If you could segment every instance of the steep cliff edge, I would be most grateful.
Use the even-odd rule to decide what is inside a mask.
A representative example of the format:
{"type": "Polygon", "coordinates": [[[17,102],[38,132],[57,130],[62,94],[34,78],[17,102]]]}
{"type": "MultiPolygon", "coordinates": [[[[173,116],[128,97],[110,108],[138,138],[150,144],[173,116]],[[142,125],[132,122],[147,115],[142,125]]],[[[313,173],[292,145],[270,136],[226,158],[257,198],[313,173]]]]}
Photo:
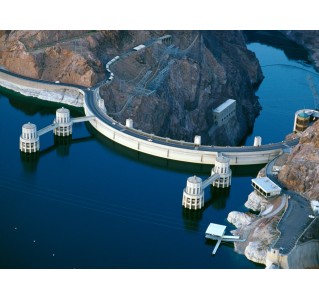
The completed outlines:
{"type": "Polygon", "coordinates": [[[299,144],[294,148],[287,161],[278,175],[278,179],[288,188],[302,194],[310,200],[319,199],[319,122],[317,121],[302,134],[299,144]]]}
{"type": "Polygon", "coordinates": [[[256,55],[247,49],[242,33],[238,31],[174,31],[168,32],[174,38],[171,46],[156,44],[114,64],[111,68],[115,75],[115,79],[112,84],[101,89],[102,96],[105,100],[105,105],[109,114],[124,124],[126,118],[133,118],[135,127],[144,131],[166,137],[188,141],[193,141],[194,135],[201,135],[203,144],[234,145],[239,143],[251,129],[260,109],[258,100],[254,93],[254,89],[262,80],[262,74],[256,55]],[[230,119],[226,125],[218,126],[214,123],[212,110],[229,98],[237,100],[237,107],[236,116],[230,119]]]}
{"type": "MultiPolygon", "coordinates": [[[[266,264],[267,249],[275,242],[279,235],[276,227],[284,211],[284,209],[290,200],[286,200],[283,195],[266,199],[259,195],[254,191],[249,196],[245,204],[248,209],[260,212],[258,217],[252,218],[250,212],[243,213],[235,212],[230,212],[228,216],[228,221],[238,227],[232,233],[246,239],[244,243],[235,243],[235,248],[236,252],[243,254],[249,259],[258,263],[266,264]]],[[[319,212],[319,178],[319,120],[310,127],[300,134],[300,142],[293,150],[291,154],[285,154],[285,158],[277,160],[276,165],[281,167],[278,177],[280,183],[289,189],[301,194],[310,200],[314,216],[318,216],[319,212]]],[[[311,224],[303,233],[297,241],[297,246],[289,257],[289,263],[291,268],[301,268],[305,264],[312,266],[318,264],[318,226],[317,217],[315,225],[311,224]]],[[[293,222],[299,226],[303,226],[303,223],[298,224],[298,219],[293,222]]],[[[263,168],[258,175],[265,176],[263,168]]]]}
{"type": "Polygon", "coordinates": [[[115,75],[115,79],[111,85],[102,87],[100,91],[108,113],[124,124],[126,118],[133,118],[135,127],[149,133],[192,142],[196,134],[202,135],[202,142],[206,144],[237,145],[251,129],[260,109],[259,101],[253,92],[263,78],[260,66],[254,54],[246,48],[245,41],[240,31],[146,31],[0,31],[0,65],[13,72],[34,78],[88,86],[92,86],[105,78],[105,63],[112,58],[142,43],[153,40],[165,34],[171,34],[173,38],[173,45],[154,44],[114,64],[111,68],[115,75]],[[229,98],[237,100],[236,114],[227,124],[220,126],[214,124],[212,110],[229,98]]]}
{"type": "Polygon", "coordinates": [[[286,36],[289,39],[302,46],[307,50],[310,55],[310,59],[311,59],[317,71],[319,71],[319,31],[317,30],[281,30],[283,31],[279,31],[286,36]]]}

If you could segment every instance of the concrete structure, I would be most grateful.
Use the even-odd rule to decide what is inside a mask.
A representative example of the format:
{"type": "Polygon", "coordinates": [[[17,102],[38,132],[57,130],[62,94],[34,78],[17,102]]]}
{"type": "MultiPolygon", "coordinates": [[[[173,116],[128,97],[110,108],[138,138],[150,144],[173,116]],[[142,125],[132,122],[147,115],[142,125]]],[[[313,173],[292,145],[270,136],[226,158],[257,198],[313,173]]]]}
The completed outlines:
{"type": "Polygon", "coordinates": [[[227,123],[229,120],[230,119],[236,115],[236,100],[230,99],[229,99],[213,110],[213,115],[214,123],[219,126],[220,126],[227,123]]]}
{"type": "Polygon", "coordinates": [[[308,128],[310,120],[310,115],[304,112],[300,112],[302,113],[298,113],[297,115],[295,127],[295,131],[298,132],[302,132],[306,129],[308,128]]]}
{"type": "Polygon", "coordinates": [[[217,240],[217,244],[216,244],[214,249],[212,253],[212,255],[215,255],[219,246],[221,242],[221,241],[234,242],[238,242],[242,241],[239,236],[232,236],[224,235],[224,234],[226,230],[226,226],[213,223],[210,223],[205,233],[205,238],[215,240],[217,240]]]}
{"type": "Polygon", "coordinates": [[[201,136],[197,135],[194,137],[194,144],[198,146],[201,145],[201,136]]]}
{"type": "Polygon", "coordinates": [[[188,178],[186,187],[183,191],[183,199],[182,204],[185,208],[192,209],[200,209],[204,207],[204,189],[211,184],[216,187],[219,188],[229,187],[231,183],[231,177],[232,173],[230,169],[229,164],[230,160],[220,154],[216,159],[215,166],[212,170],[210,178],[209,176],[203,183],[201,178],[194,176],[188,178]]]}
{"type": "Polygon", "coordinates": [[[63,107],[56,111],[56,117],[54,120],[53,124],[49,125],[44,128],[37,131],[36,125],[29,123],[22,125],[22,134],[20,137],[20,148],[21,152],[27,153],[31,153],[36,152],[40,150],[40,142],[39,137],[51,131],[53,131],[56,136],[65,137],[69,137],[72,133],[72,127],[73,123],[85,122],[95,118],[90,116],[75,118],[74,119],[70,118],[70,111],[63,107]]]}
{"type": "Polygon", "coordinates": [[[278,195],[281,193],[281,188],[271,180],[267,177],[259,177],[261,178],[257,178],[250,180],[252,181],[252,185],[257,192],[266,198],[278,195]]]}
{"type": "Polygon", "coordinates": [[[219,179],[218,179],[213,182],[213,186],[219,188],[226,188],[230,186],[231,184],[231,180],[232,172],[230,168],[230,159],[221,155],[220,155],[216,157],[214,169],[213,167],[212,171],[212,175],[216,174],[220,174],[219,179]]]}
{"type": "Polygon", "coordinates": [[[257,147],[261,146],[262,142],[262,140],[261,136],[257,136],[254,138],[254,142],[253,146],[257,147]]]}
{"type": "Polygon", "coordinates": [[[40,145],[39,137],[37,133],[37,129],[36,125],[29,122],[29,123],[23,125],[22,128],[22,133],[20,137],[20,151],[27,153],[34,153],[38,151],[39,151],[40,145]]]}
{"type": "Polygon", "coordinates": [[[158,38],[157,42],[163,44],[168,45],[172,44],[172,36],[170,35],[165,35],[163,36],[159,38],[158,38]]]}
{"type": "Polygon", "coordinates": [[[58,124],[58,125],[54,130],[54,134],[58,136],[67,136],[72,135],[72,121],[70,117],[70,111],[67,109],[63,107],[56,111],[56,119],[54,120],[54,124],[58,124]]]}
{"type": "Polygon", "coordinates": [[[198,177],[194,176],[187,178],[187,184],[183,191],[183,198],[182,205],[186,208],[195,210],[200,209],[204,206],[204,192],[202,188],[202,179],[198,177]]]}
{"type": "Polygon", "coordinates": [[[133,50],[138,51],[146,47],[146,46],[142,44],[140,45],[139,45],[133,48],[133,50]]]}
{"type": "Polygon", "coordinates": [[[126,119],[126,127],[129,128],[133,128],[133,120],[129,118],[130,119],[126,119]]]}
{"type": "Polygon", "coordinates": [[[302,109],[304,110],[299,110],[295,113],[294,122],[293,132],[301,132],[305,130],[310,124],[312,122],[318,119],[319,119],[319,113],[317,110],[309,109],[302,109]]]}

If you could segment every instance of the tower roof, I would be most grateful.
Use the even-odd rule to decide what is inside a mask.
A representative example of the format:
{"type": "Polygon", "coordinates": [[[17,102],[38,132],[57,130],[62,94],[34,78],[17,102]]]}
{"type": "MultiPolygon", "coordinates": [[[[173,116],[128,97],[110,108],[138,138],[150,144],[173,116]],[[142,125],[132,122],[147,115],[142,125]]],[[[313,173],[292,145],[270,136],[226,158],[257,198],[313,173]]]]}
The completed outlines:
{"type": "Polygon", "coordinates": [[[307,113],[303,112],[302,112],[298,114],[298,117],[305,118],[309,118],[309,115],[307,113]]]}
{"type": "Polygon", "coordinates": [[[202,181],[202,179],[201,178],[194,175],[194,176],[188,178],[188,182],[193,183],[201,183],[202,181]]]}

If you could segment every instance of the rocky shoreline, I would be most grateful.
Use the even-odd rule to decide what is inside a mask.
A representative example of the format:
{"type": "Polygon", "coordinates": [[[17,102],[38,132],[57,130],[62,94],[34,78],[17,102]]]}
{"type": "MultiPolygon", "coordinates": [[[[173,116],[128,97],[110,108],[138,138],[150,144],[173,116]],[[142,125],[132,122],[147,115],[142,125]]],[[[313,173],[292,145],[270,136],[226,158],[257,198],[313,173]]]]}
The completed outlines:
{"type": "Polygon", "coordinates": [[[63,86],[47,84],[38,82],[30,82],[29,80],[25,80],[21,78],[15,77],[0,71],[0,86],[7,89],[21,94],[28,97],[33,97],[42,100],[59,103],[72,106],[79,107],[83,107],[84,97],[84,93],[79,89],[70,87],[64,88],[63,86]]]}
{"type": "MultiPolygon", "coordinates": [[[[319,263],[319,243],[319,238],[317,231],[319,222],[316,222],[319,217],[319,180],[318,176],[319,172],[319,120],[310,127],[300,134],[300,141],[290,154],[286,154],[275,164],[280,168],[278,179],[283,186],[306,197],[311,205],[314,220],[298,239],[294,248],[289,254],[284,265],[295,268],[308,267],[316,267],[319,263]],[[303,255],[301,249],[304,249],[303,255]]],[[[277,226],[289,204],[289,197],[286,199],[284,194],[266,199],[254,191],[249,195],[245,205],[247,208],[255,213],[234,211],[229,213],[227,220],[234,225],[237,229],[231,232],[235,235],[239,235],[247,241],[242,243],[238,242],[234,243],[235,251],[246,256],[249,260],[266,265],[270,263],[267,262],[270,248],[276,241],[280,235],[280,231],[277,230],[277,226]]],[[[258,177],[265,176],[265,168],[259,172],[258,177]]],[[[298,220],[294,221],[298,224],[298,220]]]]}

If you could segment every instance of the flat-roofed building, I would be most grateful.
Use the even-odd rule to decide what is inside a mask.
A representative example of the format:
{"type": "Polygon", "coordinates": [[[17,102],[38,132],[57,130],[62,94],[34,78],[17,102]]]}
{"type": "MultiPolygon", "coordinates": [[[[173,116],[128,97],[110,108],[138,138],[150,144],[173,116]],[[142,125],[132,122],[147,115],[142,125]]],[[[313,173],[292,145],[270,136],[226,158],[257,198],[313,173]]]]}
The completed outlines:
{"type": "Polygon", "coordinates": [[[227,123],[228,122],[230,118],[234,117],[236,114],[236,100],[230,99],[229,99],[223,103],[219,106],[217,108],[213,109],[213,113],[214,123],[219,126],[220,126],[227,123]]]}
{"type": "Polygon", "coordinates": [[[267,177],[262,177],[258,178],[252,179],[252,185],[256,191],[262,195],[267,198],[270,197],[278,195],[281,193],[281,188],[267,177]]]}

